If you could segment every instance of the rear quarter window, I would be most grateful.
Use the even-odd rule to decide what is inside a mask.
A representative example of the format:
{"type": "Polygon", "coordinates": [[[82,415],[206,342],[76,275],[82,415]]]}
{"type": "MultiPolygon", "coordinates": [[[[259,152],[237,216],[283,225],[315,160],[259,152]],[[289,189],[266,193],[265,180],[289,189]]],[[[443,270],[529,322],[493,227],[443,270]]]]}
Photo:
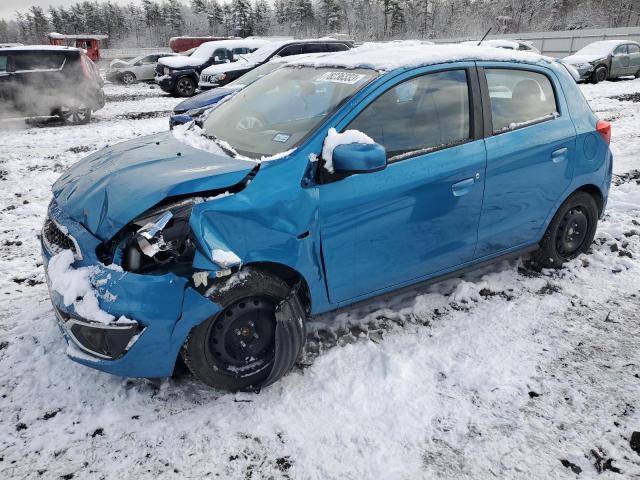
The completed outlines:
{"type": "Polygon", "coordinates": [[[0,56],[0,73],[3,72],[7,72],[8,61],[8,57],[6,56],[0,56]]]}
{"type": "Polygon", "coordinates": [[[546,75],[533,71],[509,69],[485,69],[491,107],[493,133],[500,133],[543,121],[552,119],[558,116],[557,102],[551,81],[546,75]]]}
{"type": "Polygon", "coordinates": [[[24,54],[12,55],[14,71],[18,72],[23,71],[53,70],[57,70],[61,69],[65,62],[65,55],[56,53],[33,53],[29,52],[24,54]]]}

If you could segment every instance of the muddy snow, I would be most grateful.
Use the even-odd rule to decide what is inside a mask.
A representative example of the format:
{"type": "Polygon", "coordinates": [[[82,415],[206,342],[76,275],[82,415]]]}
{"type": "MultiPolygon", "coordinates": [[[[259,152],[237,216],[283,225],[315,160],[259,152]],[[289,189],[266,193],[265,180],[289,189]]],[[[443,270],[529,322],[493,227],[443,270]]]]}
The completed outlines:
{"type": "Polygon", "coordinates": [[[532,272],[518,260],[504,263],[389,300],[317,318],[310,329],[306,355],[292,374],[258,394],[232,394],[211,390],[185,373],[162,381],[117,378],[70,362],[48,298],[37,239],[50,197],[50,187],[62,171],[87,154],[120,141],[168,129],[167,114],[178,101],[147,85],[105,87],[108,103],[87,126],[65,127],[54,121],[12,121],[0,123],[0,258],[0,478],[103,479],[142,478],[302,478],[306,479],[531,478],[629,478],[640,475],[640,417],[640,321],[640,159],[640,79],[582,86],[597,115],[612,122],[616,174],[605,218],[600,225],[593,249],[559,272],[532,272]]]}

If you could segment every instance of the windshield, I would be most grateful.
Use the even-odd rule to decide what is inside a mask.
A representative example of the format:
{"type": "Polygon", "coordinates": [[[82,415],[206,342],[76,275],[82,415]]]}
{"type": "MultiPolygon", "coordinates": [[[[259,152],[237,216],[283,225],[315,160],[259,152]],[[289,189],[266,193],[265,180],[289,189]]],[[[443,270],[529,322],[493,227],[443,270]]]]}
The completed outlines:
{"type": "Polygon", "coordinates": [[[210,113],[203,125],[205,135],[227,143],[240,154],[253,158],[276,155],[294,148],[340,104],[359,90],[377,75],[376,71],[365,69],[340,69],[304,67],[283,67],[264,77],[239,92],[228,101],[221,104],[210,113]]]}
{"type": "Polygon", "coordinates": [[[600,55],[605,56],[609,55],[614,48],[618,46],[617,42],[614,44],[607,42],[596,42],[591,44],[590,44],[577,51],[575,55],[580,55],[584,54],[593,55],[600,55]]]}
{"type": "Polygon", "coordinates": [[[274,44],[262,46],[250,54],[244,56],[246,60],[254,63],[260,63],[265,61],[273,52],[279,48],[282,44],[278,43],[274,43],[274,44]]]}
{"type": "Polygon", "coordinates": [[[244,86],[248,85],[252,83],[258,79],[279,68],[283,67],[286,64],[283,62],[269,62],[248,72],[237,79],[229,83],[228,86],[244,86]]]}

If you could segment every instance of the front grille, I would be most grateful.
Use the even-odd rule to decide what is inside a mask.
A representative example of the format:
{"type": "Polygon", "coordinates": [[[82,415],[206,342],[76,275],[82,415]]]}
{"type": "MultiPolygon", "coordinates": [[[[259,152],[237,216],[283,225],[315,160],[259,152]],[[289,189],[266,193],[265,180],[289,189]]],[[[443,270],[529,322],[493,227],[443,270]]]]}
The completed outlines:
{"type": "Polygon", "coordinates": [[[50,218],[47,218],[43,226],[42,237],[47,248],[51,253],[56,254],[64,250],[70,250],[73,252],[76,259],[82,259],[76,240],[61,228],[57,223],[50,218]]]}
{"type": "Polygon", "coordinates": [[[157,63],[156,66],[156,74],[161,76],[163,73],[164,67],[161,63],[157,63]]]}
{"type": "Polygon", "coordinates": [[[201,75],[200,79],[202,83],[203,82],[209,83],[212,77],[212,75],[206,74],[202,75],[201,75]]]}

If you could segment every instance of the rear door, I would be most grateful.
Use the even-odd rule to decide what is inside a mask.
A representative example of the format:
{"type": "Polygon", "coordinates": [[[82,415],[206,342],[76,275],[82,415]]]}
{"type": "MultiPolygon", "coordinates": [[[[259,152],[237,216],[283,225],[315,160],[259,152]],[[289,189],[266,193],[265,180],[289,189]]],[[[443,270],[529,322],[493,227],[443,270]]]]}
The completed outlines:
{"type": "Polygon", "coordinates": [[[572,180],[575,157],[576,133],[557,79],[551,70],[532,66],[505,66],[504,64],[479,62],[484,102],[488,116],[484,124],[491,126],[486,132],[487,165],[484,200],[478,235],[477,259],[530,245],[540,240],[547,220],[572,180]]]}
{"type": "Polygon", "coordinates": [[[433,68],[411,73],[380,88],[338,126],[338,131],[353,129],[363,132],[386,148],[389,166],[382,171],[331,179],[319,187],[321,237],[330,301],[335,303],[374,293],[392,287],[414,282],[472,260],[476,243],[484,185],[485,149],[478,123],[480,115],[474,108],[474,97],[479,105],[479,91],[475,69],[462,64],[452,69],[434,72],[433,68]]]}
{"type": "Polygon", "coordinates": [[[627,45],[625,43],[624,45],[620,45],[614,49],[611,62],[611,70],[610,74],[613,76],[617,76],[626,75],[630,73],[630,61],[628,53],[627,45]]]}
{"type": "Polygon", "coordinates": [[[640,46],[636,44],[628,44],[628,52],[630,64],[630,68],[629,75],[636,75],[640,76],[640,46]]]}

